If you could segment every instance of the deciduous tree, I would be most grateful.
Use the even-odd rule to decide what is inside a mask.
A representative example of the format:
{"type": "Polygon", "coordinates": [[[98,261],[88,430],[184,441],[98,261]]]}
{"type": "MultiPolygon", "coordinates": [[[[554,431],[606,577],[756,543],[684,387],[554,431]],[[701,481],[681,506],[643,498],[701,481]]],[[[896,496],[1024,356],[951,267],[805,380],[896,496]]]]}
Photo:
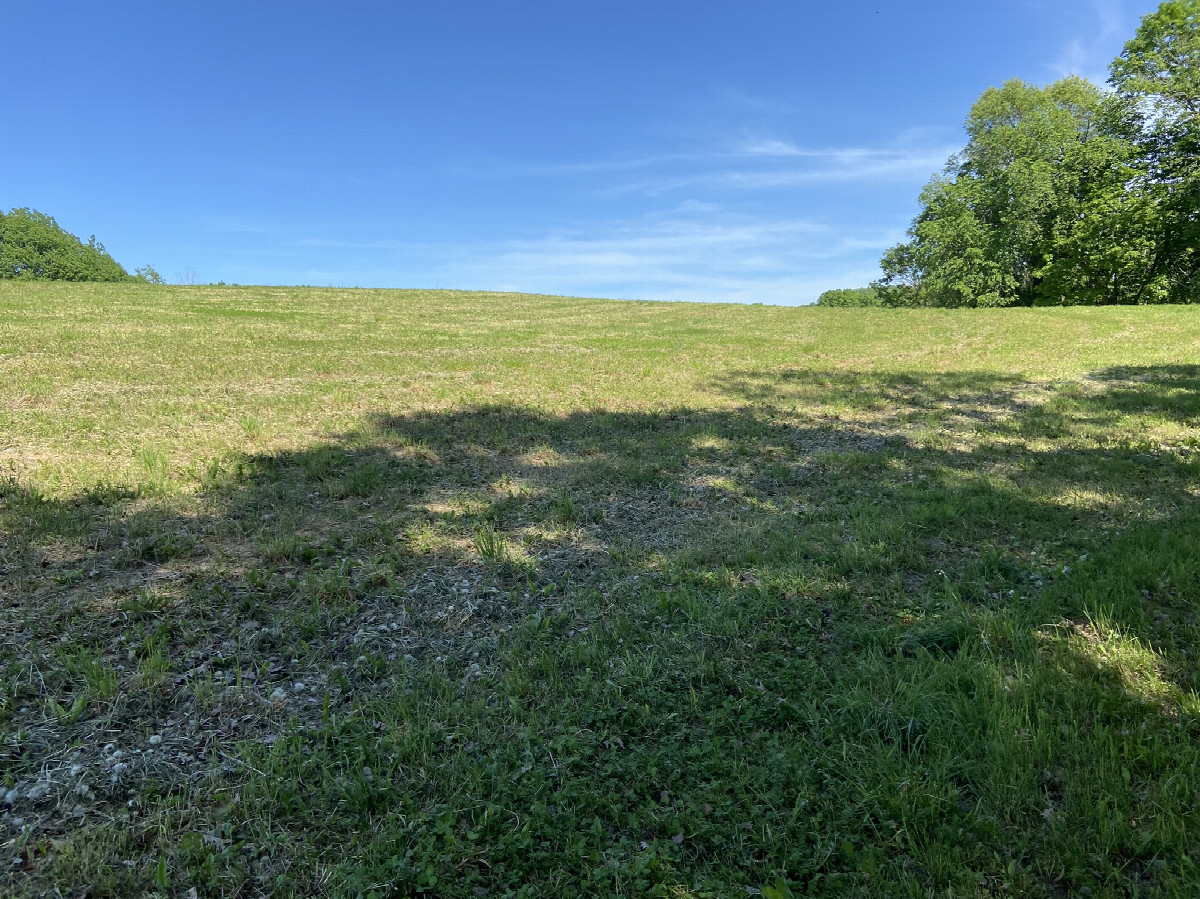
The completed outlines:
{"type": "Polygon", "coordinates": [[[1137,302],[1146,289],[1153,238],[1137,234],[1123,253],[1092,252],[1091,243],[1116,216],[1132,228],[1153,230],[1142,205],[1125,188],[1136,173],[1138,117],[1132,104],[1074,76],[1042,88],[1015,79],[985,92],[971,109],[966,124],[968,144],[921,193],[922,210],[910,229],[910,241],[888,252],[881,263],[886,275],[878,285],[884,302],[892,305],[999,306],[1075,302],[1137,302]],[[1064,290],[1064,285],[1087,282],[1087,296],[1064,290]]]}
{"type": "Polygon", "coordinates": [[[1175,302],[1200,302],[1200,0],[1169,0],[1143,19],[1137,31],[1111,66],[1111,84],[1128,100],[1139,105],[1145,112],[1147,125],[1141,140],[1143,177],[1141,187],[1159,211],[1160,226],[1154,261],[1155,274],[1165,282],[1168,299],[1175,302]]]}
{"type": "Polygon", "coordinates": [[[127,281],[130,276],[105,250],[93,235],[86,244],[60,227],[52,217],[28,208],[20,208],[0,215],[0,279],[56,280],[73,281],[127,281]]]}

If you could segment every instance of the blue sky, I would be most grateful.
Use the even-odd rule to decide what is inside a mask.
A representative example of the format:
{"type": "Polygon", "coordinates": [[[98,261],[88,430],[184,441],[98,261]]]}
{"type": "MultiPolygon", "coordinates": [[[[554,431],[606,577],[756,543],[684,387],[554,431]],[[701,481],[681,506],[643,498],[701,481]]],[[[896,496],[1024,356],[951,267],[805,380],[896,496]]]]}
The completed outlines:
{"type": "Polygon", "coordinates": [[[981,91],[1014,76],[1042,84],[1072,72],[1103,81],[1108,63],[1156,3],[1127,0],[949,0],[805,2],[493,2],[73,2],[0,0],[5,37],[0,63],[7,126],[0,147],[0,208],[38,208],[81,237],[94,233],[127,269],[150,262],[170,281],[510,290],[604,297],[792,304],[810,301],[826,288],[869,283],[882,250],[902,238],[922,186],[962,142],[962,121],[981,91]]]}

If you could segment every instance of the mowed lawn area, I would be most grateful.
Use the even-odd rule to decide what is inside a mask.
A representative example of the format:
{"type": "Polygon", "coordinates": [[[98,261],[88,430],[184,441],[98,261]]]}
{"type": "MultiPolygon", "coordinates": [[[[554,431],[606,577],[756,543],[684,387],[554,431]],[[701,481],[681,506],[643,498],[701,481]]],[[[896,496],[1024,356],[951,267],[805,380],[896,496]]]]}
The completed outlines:
{"type": "Polygon", "coordinates": [[[0,894],[20,896],[663,896],[1185,896],[1200,893],[1200,312],[1185,307],[926,311],[653,304],[483,293],[8,283],[0,287],[0,894]]]}

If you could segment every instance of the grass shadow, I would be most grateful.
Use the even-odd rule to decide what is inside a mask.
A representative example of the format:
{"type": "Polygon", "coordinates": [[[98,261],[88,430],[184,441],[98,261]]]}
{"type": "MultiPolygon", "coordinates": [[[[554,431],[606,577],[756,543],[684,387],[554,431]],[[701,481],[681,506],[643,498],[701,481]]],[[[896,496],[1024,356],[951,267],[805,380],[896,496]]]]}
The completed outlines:
{"type": "Polygon", "coordinates": [[[160,875],[170,888],[248,892],[614,895],[726,895],[776,884],[808,894],[956,892],[1121,895],[1185,890],[1196,883],[1197,667],[1200,567],[1196,435],[1198,367],[1103,371],[1085,383],[1033,384],[985,373],[867,375],[830,372],[739,373],[717,384],[733,408],[558,414],[501,406],[365,418],[360,430],[302,451],[233,459],[212,466],[199,496],[151,499],[113,490],[57,501],[10,482],[0,493],[4,585],[0,761],[16,794],[4,823],[18,863],[5,877],[16,890],[89,883],[98,896],[141,888],[160,875]]]}

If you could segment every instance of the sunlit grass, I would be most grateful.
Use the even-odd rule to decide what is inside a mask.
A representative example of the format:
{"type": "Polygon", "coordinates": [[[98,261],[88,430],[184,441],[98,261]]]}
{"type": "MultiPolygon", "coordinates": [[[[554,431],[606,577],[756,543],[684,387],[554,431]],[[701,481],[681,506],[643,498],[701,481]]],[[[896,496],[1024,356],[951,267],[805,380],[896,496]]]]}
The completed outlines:
{"type": "Polygon", "coordinates": [[[0,877],[6,894],[387,896],[1188,895],[1200,888],[1200,707],[1200,515],[1200,317],[1189,308],[911,311],[665,305],[496,294],[0,284],[0,800],[0,846],[14,862],[0,877]]]}

